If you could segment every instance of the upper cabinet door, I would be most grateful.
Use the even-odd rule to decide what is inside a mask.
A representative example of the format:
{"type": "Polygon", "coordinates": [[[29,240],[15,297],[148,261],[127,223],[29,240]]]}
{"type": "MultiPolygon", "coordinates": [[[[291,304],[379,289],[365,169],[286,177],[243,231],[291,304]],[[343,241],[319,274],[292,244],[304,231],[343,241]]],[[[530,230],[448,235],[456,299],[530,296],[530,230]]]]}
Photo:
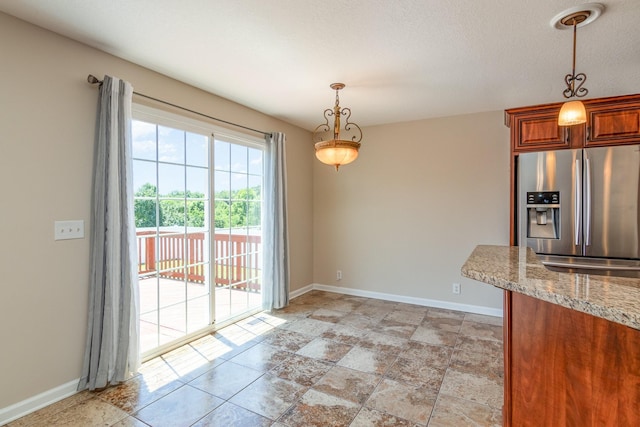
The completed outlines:
{"type": "Polygon", "coordinates": [[[640,142],[640,99],[634,99],[613,103],[598,103],[586,105],[588,119],[589,129],[585,143],[586,147],[595,146],[610,145],[633,144],[640,142]]]}
{"type": "Polygon", "coordinates": [[[514,109],[506,111],[507,124],[511,129],[511,142],[513,152],[545,151],[550,150],[571,148],[571,129],[566,127],[560,127],[557,123],[557,118],[560,107],[553,107],[536,110],[514,109]]]}

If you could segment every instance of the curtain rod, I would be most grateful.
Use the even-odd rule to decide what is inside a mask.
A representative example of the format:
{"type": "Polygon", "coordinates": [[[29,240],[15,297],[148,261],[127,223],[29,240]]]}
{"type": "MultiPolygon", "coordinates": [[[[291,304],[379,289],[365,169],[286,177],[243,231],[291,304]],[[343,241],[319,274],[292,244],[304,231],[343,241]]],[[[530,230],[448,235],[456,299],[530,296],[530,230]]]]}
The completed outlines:
{"type": "MultiPolygon", "coordinates": [[[[265,132],[231,122],[201,113],[178,105],[156,98],[134,91],[133,90],[133,94],[145,98],[188,112],[213,120],[233,126],[237,127],[254,132],[262,134],[265,136],[272,136],[271,132],[265,132]]],[[[103,82],[90,73],[87,78],[88,83],[93,84],[97,84],[101,85],[103,82]]]]}

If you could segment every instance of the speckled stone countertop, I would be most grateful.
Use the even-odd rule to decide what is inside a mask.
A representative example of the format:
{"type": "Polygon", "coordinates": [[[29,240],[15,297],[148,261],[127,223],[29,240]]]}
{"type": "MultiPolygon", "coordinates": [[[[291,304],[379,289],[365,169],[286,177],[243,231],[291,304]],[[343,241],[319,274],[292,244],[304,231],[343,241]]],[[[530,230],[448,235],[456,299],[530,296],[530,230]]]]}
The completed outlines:
{"type": "Polygon", "coordinates": [[[535,252],[528,248],[480,245],[475,248],[461,269],[462,275],[503,289],[516,292],[599,317],[640,330],[640,279],[557,272],[549,270],[540,262],[535,252]]]}

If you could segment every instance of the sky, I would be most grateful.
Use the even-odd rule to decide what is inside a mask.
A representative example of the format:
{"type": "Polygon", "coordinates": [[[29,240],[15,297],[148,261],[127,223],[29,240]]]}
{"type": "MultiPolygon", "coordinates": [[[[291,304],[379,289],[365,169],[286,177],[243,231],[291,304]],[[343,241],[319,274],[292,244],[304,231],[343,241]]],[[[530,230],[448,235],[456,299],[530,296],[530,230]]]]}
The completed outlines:
{"type": "MultiPolygon", "coordinates": [[[[166,194],[172,191],[182,191],[187,190],[203,193],[207,198],[209,186],[208,179],[209,172],[207,168],[209,153],[209,140],[210,136],[134,120],[132,124],[134,169],[134,192],[147,182],[157,186],[159,194],[166,194]],[[156,175],[156,158],[158,162],[158,174],[156,175]]],[[[263,150],[228,142],[216,137],[214,143],[214,193],[224,190],[234,190],[262,185],[263,150]]]]}

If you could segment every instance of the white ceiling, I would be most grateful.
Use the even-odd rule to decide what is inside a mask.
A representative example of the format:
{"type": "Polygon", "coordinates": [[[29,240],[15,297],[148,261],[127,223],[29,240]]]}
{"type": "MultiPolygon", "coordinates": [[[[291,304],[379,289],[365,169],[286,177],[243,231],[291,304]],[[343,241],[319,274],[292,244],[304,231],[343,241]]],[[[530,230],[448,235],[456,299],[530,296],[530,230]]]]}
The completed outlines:
{"type": "MultiPolygon", "coordinates": [[[[563,100],[564,76],[571,71],[572,32],[553,29],[548,22],[557,14],[584,1],[569,0],[118,0],[1,0],[0,10],[114,55],[310,130],[323,120],[322,112],[333,105],[335,95],[328,84],[340,81],[347,85],[340,95],[341,106],[352,108],[352,121],[364,126],[493,110],[563,100]]],[[[640,93],[640,0],[602,0],[606,11],[594,22],[578,30],[577,71],[587,73],[588,98],[640,93]]]]}

